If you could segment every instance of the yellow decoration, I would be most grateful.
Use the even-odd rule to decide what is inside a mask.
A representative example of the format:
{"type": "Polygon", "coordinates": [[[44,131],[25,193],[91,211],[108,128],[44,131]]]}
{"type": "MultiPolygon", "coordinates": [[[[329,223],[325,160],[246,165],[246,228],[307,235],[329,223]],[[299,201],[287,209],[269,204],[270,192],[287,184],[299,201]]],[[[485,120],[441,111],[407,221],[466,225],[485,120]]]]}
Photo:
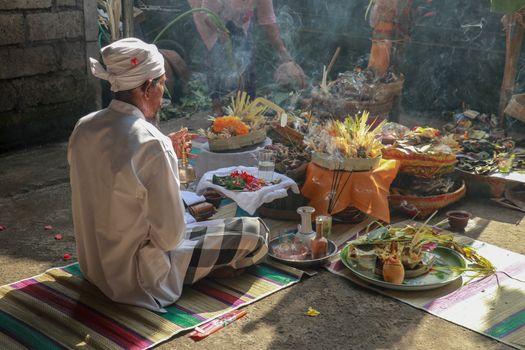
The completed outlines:
{"type": "Polygon", "coordinates": [[[244,135],[248,133],[250,129],[239,117],[233,116],[227,116],[215,118],[212,124],[212,131],[217,134],[221,133],[227,130],[233,135],[237,136],[244,135]]]}
{"type": "Polygon", "coordinates": [[[324,124],[311,129],[305,141],[308,146],[314,151],[344,158],[375,158],[381,155],[383,146],[379,137],[384,121],[380,123],[374,128],[373,123],[369,123],[369,112],[364,112],[353,117],[347,116],[344,121],[334,120],[330,120],[324,124]]]}

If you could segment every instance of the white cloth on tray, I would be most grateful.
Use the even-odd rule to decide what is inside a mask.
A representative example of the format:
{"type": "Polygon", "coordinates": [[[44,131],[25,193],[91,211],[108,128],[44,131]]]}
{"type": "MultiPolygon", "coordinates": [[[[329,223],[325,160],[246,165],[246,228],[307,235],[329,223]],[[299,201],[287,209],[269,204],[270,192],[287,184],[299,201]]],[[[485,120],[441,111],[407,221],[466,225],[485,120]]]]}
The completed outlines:
{"type": "Polygon", "coordinates": [[[222,176],[229,175],[233,170],[245,171],[252,175],[257,177],[258,171],[256,167],[235,166],[219,169],[207,172],[203,175],[198,184],[196,190],[196,194],[202,194],[208,187],[216,190],[235,201],[240,208],[252,215],[262,204],[271,202],[277,199],[287,197],[287,190],[290,189],[295,193],[300,193],[298,186],[294,180],[282,174],[274,173],[273,180],[282,179],[279,183],[274,185],[264,186],[259,190],[251,192],[241,192],[231,191],[221,186],[212,183],[213,175],[222,176]]]}

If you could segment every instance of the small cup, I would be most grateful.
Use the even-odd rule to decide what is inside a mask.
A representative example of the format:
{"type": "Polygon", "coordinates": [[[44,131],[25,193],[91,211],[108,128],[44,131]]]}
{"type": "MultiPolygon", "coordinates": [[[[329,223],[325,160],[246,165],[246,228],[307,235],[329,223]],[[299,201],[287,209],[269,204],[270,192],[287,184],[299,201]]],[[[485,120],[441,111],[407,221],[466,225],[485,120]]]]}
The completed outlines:
{"type": "Polygon", "coordinates": [[[265,149],[261,149],[258,154],[258,177],[264,180],[269,182],[273,180],[273,176],[275,168],[275,152],[271,150],[265,149]]]}
{"type": "Polygon", "coordinates": [[[455,210],[453,211],[448,211],[446,214],[450,227],[454,230],[459,231],[463,231],[467,225],[472,215],[469,212],[460,210],[455,210]]]}

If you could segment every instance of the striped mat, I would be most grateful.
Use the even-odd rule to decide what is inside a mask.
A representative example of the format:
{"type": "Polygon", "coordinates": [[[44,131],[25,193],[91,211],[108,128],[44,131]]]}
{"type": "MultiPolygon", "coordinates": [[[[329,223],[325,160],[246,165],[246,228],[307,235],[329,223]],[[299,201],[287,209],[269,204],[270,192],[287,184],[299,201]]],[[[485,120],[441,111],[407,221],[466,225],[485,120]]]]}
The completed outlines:
{"type": "MultiPolygon", "coordinates": [[[[338,256],[333,259],[327,269],[331,272],[346,278],[362,286],[369,288],[459,325],[500,341],[510,346],[520,349],[525,349],[525,284],[516,280],[525,280],[525,256],[479,241],[463,236],[458,236],[462,241],[471,246],[488,259],[497,267],[498,273],[485,279],[474,281],[466,285],[452,284],[435,290],[411,292],[387,290],[370,284],[356,277],[350,270],[345,267],[338,256]]],[[[344,240],[338,243],[344,246],[344,240]]],[[[469,280],[464,277],[463,281],[469,280]]]]}
{"type": "Polygon", "coordinates": [[[182,297],[163,314],[136,307],[116,303],[109,300],[95,287],[84,279],[77,263],[60,268],[53,268],[38,276],[0,287],[0,349],[147,349],[174,336],[182,331],[191,329],[223,314],[256,301],[275,292],[300,281],[302,275],[302,271],[275,263],[267,262],[250,268],[239,277],[219,280],[205,279],[193,286],[185,288],[182,297]]]}

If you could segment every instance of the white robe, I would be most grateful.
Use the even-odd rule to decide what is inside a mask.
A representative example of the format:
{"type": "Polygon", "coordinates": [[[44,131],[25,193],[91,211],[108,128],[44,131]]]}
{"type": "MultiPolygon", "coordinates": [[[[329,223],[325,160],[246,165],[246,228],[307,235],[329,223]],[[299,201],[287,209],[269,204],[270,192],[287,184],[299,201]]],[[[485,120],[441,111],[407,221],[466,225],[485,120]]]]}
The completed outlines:
{"type": "Polygon", "coordinates": [[[83,275],[114,301],[142,306],[155,311],[164,311],[163,307],[175,302],[181,295],[184,278],[191,256],[194,243],[185,239],[184,207],[182,202],[179,183],[177,159],[171,141],[154,126],[147,122],[139,109],[121,101],[113,100],[108,108],[88,115],[79,120],[69,140],[68,155],[72,193],[72,207],[78,258],[83,275]]]}

